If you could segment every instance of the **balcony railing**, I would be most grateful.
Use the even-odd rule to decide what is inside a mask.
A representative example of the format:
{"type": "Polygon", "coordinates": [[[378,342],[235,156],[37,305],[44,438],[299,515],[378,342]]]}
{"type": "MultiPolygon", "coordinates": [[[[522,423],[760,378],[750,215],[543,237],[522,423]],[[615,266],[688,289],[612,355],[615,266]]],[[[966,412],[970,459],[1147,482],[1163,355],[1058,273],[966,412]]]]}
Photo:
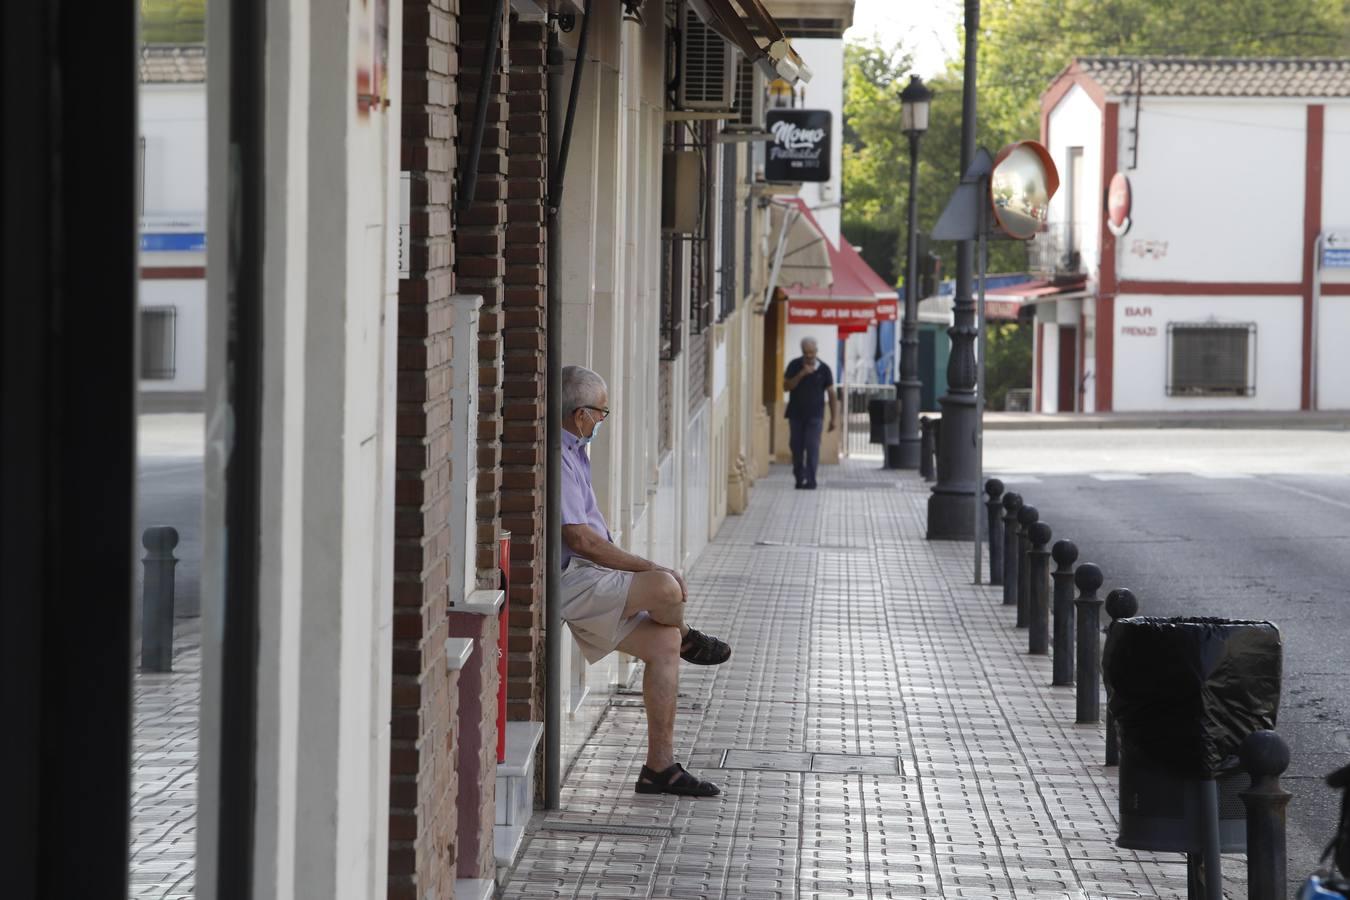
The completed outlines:
{"type": "Polygon", "coordinates": [[[1031,272],[1050,277],[1084,274],[1085,270],[1081,252],[1083,228],[1082,223],[1074,222],[1066,223],[1049,223],[1043,232],[1037,234],[1028,246],[1028,265],[1031,272]]]}

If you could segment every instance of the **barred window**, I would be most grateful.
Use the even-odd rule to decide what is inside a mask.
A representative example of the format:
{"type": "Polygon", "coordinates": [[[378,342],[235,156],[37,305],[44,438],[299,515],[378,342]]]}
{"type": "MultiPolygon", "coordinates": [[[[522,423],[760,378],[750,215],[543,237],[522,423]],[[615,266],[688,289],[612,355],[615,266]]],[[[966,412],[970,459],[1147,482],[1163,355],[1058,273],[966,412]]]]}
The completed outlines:
{"type": "Polygon", "coordinates": [[[1169,352],[1166,392],[1168,396],[1212,397],[1217,396],[1255,396],[1256,323],[1168,323],[1169,352]]]}
{"type": "Polygon", "coordinates": [[[140,356],[140,377],[145,380],[172,380],[176,374],[175,353],[176,307],[145,307],[140,310],[141,339],[140,356]]]}

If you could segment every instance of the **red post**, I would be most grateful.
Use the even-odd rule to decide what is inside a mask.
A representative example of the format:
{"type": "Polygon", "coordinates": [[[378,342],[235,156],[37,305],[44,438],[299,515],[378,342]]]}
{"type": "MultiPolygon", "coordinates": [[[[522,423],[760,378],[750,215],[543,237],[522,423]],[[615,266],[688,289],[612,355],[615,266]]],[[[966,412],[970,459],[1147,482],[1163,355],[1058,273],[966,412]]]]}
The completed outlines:
{"type": "Polygon", "coordinates": [[[499,682],[497,697],[497,759],[499,764],[504,762],[506,758],[507,673],[507,660],[510,598],[509,589],[511,558],[511,533],[503,530],[499,542],[499,557],[501,588],[505,595],[499,614],[498,661],[499,682]]]}

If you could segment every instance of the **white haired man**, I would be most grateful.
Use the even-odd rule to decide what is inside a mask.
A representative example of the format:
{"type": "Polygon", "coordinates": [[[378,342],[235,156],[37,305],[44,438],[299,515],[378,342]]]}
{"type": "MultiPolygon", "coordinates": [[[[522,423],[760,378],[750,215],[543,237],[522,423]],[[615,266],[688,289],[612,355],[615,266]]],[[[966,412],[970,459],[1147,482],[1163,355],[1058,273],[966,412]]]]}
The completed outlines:
{"type": "Polygon", "coordinates": [[[789,392],[789,401],[786,412],[790,429],[790,445],[796,489],[817,489],[817,469],[827,397],[829,410],[829,429],[832,433],[836,429],[837,399],[833,390],[833,379],[830,367],[818,358],[818,347],[815,338],[806,337],[801,342],[802,356],[791,361],[784,372],[784,389],[789,392]]]}
{"type": "Polygon", "coordinates": [[[562,422],[562,618],[567,622],[583,655],[593,664],[617,648],[644,661],[643,693],[648,725],[648,754],[635,787],[637,793],[707,797],[721,793],[716,786],[691,774],[674,760],[673,739],[680,659],[703,666],[724,663],[732,653],[728,644],[687,626],[683,619],[688,590],[680,573],[619,549],[613,542],[592,490],[590,464],[586,449],[609,416],[607,384],[596,372],[575,365],[562,369],[560,406],[562,422]]]}

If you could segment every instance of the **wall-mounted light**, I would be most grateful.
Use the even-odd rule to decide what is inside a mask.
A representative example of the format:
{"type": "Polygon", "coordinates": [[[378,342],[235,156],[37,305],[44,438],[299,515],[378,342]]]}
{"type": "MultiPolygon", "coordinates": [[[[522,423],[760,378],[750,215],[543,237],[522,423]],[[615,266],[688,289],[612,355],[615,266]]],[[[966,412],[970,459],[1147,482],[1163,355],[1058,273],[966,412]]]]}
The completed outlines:
{"type": "Polygon", "coordinates": [[[623,0],[623,20],[634,22],[640,26],[645,25],[642,9],[644,0],[623,0]]]}

